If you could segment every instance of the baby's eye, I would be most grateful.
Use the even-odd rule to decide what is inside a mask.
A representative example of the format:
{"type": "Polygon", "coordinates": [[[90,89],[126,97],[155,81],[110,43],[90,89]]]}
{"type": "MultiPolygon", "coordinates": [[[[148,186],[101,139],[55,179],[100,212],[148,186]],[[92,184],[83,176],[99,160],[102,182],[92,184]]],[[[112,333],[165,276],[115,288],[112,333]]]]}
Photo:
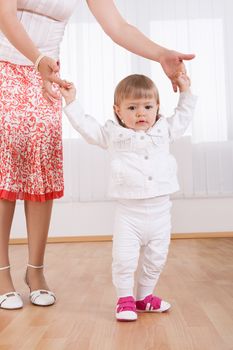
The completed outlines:
{"type": "Polygon", "coordinates": [[[146,108],[144,109],[150,109],[154,107],[152,105],[148,105],[144,107],[146,108]]]}
{"type": "Polygon", "coordinates": [[[135,111],[135,107],[133,106],[129,106],[128,109],[133,111],[134,109],[135,111]]]}

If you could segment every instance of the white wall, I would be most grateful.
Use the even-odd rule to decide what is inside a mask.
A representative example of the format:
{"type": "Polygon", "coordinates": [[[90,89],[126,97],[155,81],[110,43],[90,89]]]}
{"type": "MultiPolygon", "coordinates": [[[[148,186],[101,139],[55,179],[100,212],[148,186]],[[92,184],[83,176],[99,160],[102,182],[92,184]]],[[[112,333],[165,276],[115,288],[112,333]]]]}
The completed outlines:
{"type": "MultiPolygon", "coordinates": [[[[67,236],[112,235],[113,229],[115,202],[107,200],[108,165],[109,159],[106,152],[90,145],[83,141],[78,140],[72,145],[77,147],[79,156],[78,158],[69,159],[69,165],[77,170],[77,176],[70,176],[71,172],[65,171],[65,192],[68,194],[60,200],[55,200],[50,232],[50,237],[67,236]]],[[[208,197],[205,190],[201,195],[196,194],[193,173],[193,164],[192,157],[193,149],[190,141],[190,137],[184,137],[171,144],[171,151],[174,155],[178,164],[178,177],[181,189],[172,196],[173,201],[172,216],[173,225],[172,232],[177,233],[228,232],[233,232],[233,196],[229,197],[208,197]]],[[[25,238],[26,234],[23,203],[18,200],[12,230],[11,238],[25,238]]],[[[214,164],[211,173],[214,173],[214,164]]],[[[205,182],[205,175],[202,180],[205,182]]],[[[66,143],[64,143],[66,153],[66,143]]]]}
{"type": "MultiPolygon", "coordinates": [[[[178,233],[233,232],[233,198],[213,198],[211,199],[174,199],[172,211],[172,233],[178,233]]],[[[53,215],[50,232],[50,237],[65,236],[111,235],[113,232],[113,227],[115,202],[107,202],[67,203],[55,201],[53,215]]],[[[26,237],[25,223],[22,202],[17,205],[13,226],[11,238],[22,238],[26,237]]]]}
{"type": "MultiPolygon", "coordinates": [[[[171,0],[162,1],[146,0],[143,7],[140,0],[116,0],[121,12],[130,22],[135,24],[148,35],[153,33],[152,40],[159,40],[160,31],[151,32],[150,21],[156,23],[162,19],[163,25],[160,43],[170,47],[189,52],[190,50],[195,52],[201,42],[206,44],[204,33],[201,41],[192,34],[192,19],[220,19],[223,24],[224,46],[215,45],[218,52],[224,49],[224,55],[226,71],[225,81],[226,87],[226,105],[228,120],[228,137],[229,143],[218,151],[214,148],[211,154],[207,148],[200,151],[197,146],[191,150],[191,145],[188,139],[183,139],[181,143],[174,145],[173,150],[178,162],[181,192],[175,196],[172,212],[173,216],[173,232],[178,233],[216,232],[233,231],[233,149],[232,145],[233,135],[233,104],[232,100],[233,84],[233,73],[232,58],[233,54],[232,35],[233,25],[232,18],[233,4],[232,0],[210,0],[206,1],[184,0],[175,1],[171,0]],[[178,20],[174,30],[165,36],[166,20],[178,20]],[[198,152],[202,152],[199,158],[195,156],[198,152]],[[197,173],[197,166],[201,171],[197,173]],[[184,36],[189,36],[187,41],[184,36]]],[[[103,152],[74,139],[64,139],[64,156],[66,195],[63,200],[55,201],[50,236],[110,235],[113,231],[114,210],[115,202],[105,201],[106,165],[107,160],[103,152]],[[73,155],[71,149],[78,152],[73,155]]],[[[132,64],[132,70],[144,73],[151,72],[151,63],[144,59],[140,59],[135,56],[129,58],[124,50],[117,51],[117,46],[114,47],[114,60],[110,59],[104,55],[97,55],[94,60],[90,53],[92,49],[84,34],[89,35],[94,20],[90,15],[85,2],[80,2],[80,6],[77,10],[77,18],[80,24],[84,23],[84,27],[79,27],[79,36],[75,33],[76,48],[72,42],[73,54],[62,58],[63,63],[67,58],[72,59],[72,64],[67,63],[67,67],[72,67],[72,79],[75,78],[74,67],[81,68],[77,75],[78,86],[82,87],[79,91],[79,96],[87,98],[88,104],[93,100],[93,110],[103,110],[96,103],[94,98],[98,90],[92,82],[101,80],[106,87],[103,98],[111,104],[112,93],[105,83],[113,76],[119,78],[114,69],[119,66],[125,69],[127,74],[132,64]],[[105,80],[100,70],[96,67],[99,57],[103,57],[105,80]],[[90,86],[86,86],[88,72],[93,75],[90,86]],[[125,65],[119,64],[119,58],[124,59],[125,65]],[[89,68],[82,74],[85,64],[89,68]],[[94,92],[90,99],[90,87],[94,92]],[[89,56],[84,56],[85,48],[89,56]],[[77,60],[74,54],[77,50],[77,60]],[[105,69],[108,62],[109,68],[105,69]]],[[[22,203],[18,203],[16,210],[12,231],[12,237],[25,237],[26,234],[22,203]]],[[[192,85],[200,88],[200,76],[194,72],[195,65],[201,62],[205,68],[210,62],[206,55],[198,56],[190,65],[189,69],[193,76],[192,85]]],[[[105,42],[101,36],[99,40],[100,47],[105,43],[107,50],[112,51],[111,41],[105,42]]],[[[211,82],[205,72],[205,80],[210,88],[211,82]]],[[[207,101],[206,105],[207,111],[213,101],[207,101]]],[[[220,121],[223,117],[222,112],[223,106],[220,106],[220,121]]],[[[69,78],[68,72],[64,71],[64,77],[69,78]]],[[[158,65],[154,63],[153,67],[160,69],[158,65]]],[[[95,36],[90,35],[90,39],[95,40],[95,36]]],[[[213,31],[214,27],[210,26],[209,31],[213,31]]],[[[216,67],[220,69],[217,60],[216,67]]],[[[158,75],[153,71],[154,77],[158,75]]]]}

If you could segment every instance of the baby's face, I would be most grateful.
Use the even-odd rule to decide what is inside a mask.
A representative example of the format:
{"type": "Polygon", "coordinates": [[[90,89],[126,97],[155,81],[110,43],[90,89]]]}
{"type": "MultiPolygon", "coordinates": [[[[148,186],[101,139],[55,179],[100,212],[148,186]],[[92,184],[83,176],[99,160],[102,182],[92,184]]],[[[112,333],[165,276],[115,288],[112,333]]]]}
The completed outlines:
{"type": "Polygon", "coordinates": [[[154,98],[142,98],[138,99],[125,99],[121,102],[119,106],[114,106],[115,111],[125,126],[136,131],[146,131],[153,126],[156,120],[157,112],[159,106],[154,98]]]}

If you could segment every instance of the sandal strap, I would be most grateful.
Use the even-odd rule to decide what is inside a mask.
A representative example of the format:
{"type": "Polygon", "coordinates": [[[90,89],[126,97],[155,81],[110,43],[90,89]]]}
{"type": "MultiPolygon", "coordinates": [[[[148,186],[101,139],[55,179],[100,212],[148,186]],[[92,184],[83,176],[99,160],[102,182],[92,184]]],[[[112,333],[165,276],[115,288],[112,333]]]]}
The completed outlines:
{"type": "Polygon", "coordinates": [[[38,266],[34,265],[28,263],[27,266],[33,268],[37,269],[44,268],[44,265],[42,265],[38,266]]]}
{"type": "Polygon", "coordinates": [[[0,266],[0,271],[3,270],[10,269],[10,265],[7,266],[1,267],[0,266]]]}
{"type": "Polygon", "coordinates": [[[6,299],[7,301],[7,298],[18,296],[20,296],[20,294],[14,291],[10,292],[8,292],[4,294],[0,295],[0,306],[6,299]]]}
{"type": "Polygon", "coordinates": [[[56,297],[54,293],[50,291],[41,289],[33,291],[30,294],[30,299],[33,304],[37,298],[41,295],[46,294],[52,296],[56,302],[56,297]]]}

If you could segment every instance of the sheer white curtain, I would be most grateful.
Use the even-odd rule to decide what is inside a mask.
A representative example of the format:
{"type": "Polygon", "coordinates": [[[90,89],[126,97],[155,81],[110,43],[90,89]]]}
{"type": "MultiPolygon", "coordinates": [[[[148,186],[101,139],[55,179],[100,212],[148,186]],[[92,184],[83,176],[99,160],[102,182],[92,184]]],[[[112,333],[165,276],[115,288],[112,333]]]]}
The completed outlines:
{"type": "MultiPolygon", "coordinates": [[[[192,89],[199,98],[194,120],[185,137],[171,147],[178,160],[181,189],[177,197],[233,196],[233,108],[231,98],[233,87],[233,69],[231,63],[233,52],[231,43],[233,3],[229,0],[146,0],[142,2],[138,0],[117,0],[115,3],[125,18],[140,29],[153,40],[165,46],[184,52],[193,52],[197,55],[196,59],[186,65],[192,81],[192,89]]],[[[113,43],[105,34],[91,14],[84,0],[79,5],[67,28],[63,42],[61,52],[62,75],[77,85],[77,96],[86,111],[94,116],[102,123],[108,118],[113,118],[112,109],[114,88],[120,79],[132,73],[142,73],[150,76],[159,88],[163,112],[167,115],[171,114],[179,96],[173,93],[169,81],[158,64],[131,54],[113,43]]],[[[106,199],[106,185],[108,174],[108,158],[106,152],[86,144],[72,128],[64,117],[63,135],[64,141],[64,157],[66,190],[64,201],[96,201],[106,199]]]]}

